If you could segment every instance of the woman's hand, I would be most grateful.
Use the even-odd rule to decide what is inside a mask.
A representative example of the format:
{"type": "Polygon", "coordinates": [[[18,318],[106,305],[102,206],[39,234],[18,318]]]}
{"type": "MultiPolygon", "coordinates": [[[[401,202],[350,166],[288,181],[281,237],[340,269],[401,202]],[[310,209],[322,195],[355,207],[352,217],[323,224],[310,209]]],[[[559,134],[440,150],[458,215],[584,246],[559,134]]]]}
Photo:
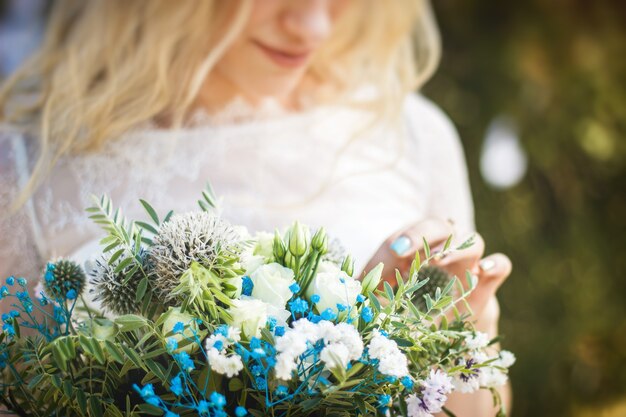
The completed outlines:
{"type": "MultiPolygon", "coordinates": [[[[504,254],[494,254],[483,258],[485,245],[481,236],[476,234],[474,244],[466,249],[458,251],[452,251],[443,257],[436,260],[431,260],[431,264],[439,267],[451,274],[462,278],[467,270],[478,277],[478,284],[467,300],[473,312],[473,319],[478,330],[488,333],[492,337],[496,335],[500,309],[496,296],[496,292],[511,272],[511,262],[504,254]]],[[[395,284],[395,270],[398,269],[405,277],[408,272],[416,251],[420,251],[420,256],[424,259],[424,240],[430,245],[432,255],[442,249],[445,242],[454,232],[452,225],[448,222],[435,219],[428,219],[417,223],[390,236],[380,247],[372,259],[368,263],[364,271],[368,271],[380,262],[384,262],[383,279],[395,284]]]]}

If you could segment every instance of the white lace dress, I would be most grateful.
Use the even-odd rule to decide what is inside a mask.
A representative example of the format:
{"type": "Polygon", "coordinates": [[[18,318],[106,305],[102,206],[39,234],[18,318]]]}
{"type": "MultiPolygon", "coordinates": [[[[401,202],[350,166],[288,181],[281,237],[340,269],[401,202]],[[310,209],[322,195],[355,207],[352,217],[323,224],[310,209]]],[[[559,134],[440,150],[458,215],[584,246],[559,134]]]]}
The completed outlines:
{"type": "Polygon", "coordinates": [[[463,153],[456,131],[447,117],[427,99],[415,95],[407,98],[404,108],[405,128],[396,131],[379,123],[367,127],[364,135],[357,132],[367,118],[365,112],[343,107],[321,107],[301,113],[275,115],[234,123],[205,118],[180,131],[163,130],[152,126],[144,126],[107,145],[97,153],[67,157],[60,161],[31,199],[17,214],[7,217],[7,207],[21,185],[25,183],[34,162],[27,141],[19,134],[2,133],[0,140],[0,279],[9,275],[38,277],[46,260],[59,256],[73,256],[81,258],[97,249],[96,242],[103,234],[87,217],[84,209],[91,205],[90,195],[108,194],[129,218],[146,219],[138,198],[149,200],[161,215],[170,209],[180,212],[193,210],[207,180],[221,199],[222,217],[234,223],[245,225],[251,232],[285,226],[296,220],[312,226],[323,226],[354,255],[358,272],[386,238],[398,229],[430,216],[453,219],[460,235],[473,231],[473,210],[463,153]]]}

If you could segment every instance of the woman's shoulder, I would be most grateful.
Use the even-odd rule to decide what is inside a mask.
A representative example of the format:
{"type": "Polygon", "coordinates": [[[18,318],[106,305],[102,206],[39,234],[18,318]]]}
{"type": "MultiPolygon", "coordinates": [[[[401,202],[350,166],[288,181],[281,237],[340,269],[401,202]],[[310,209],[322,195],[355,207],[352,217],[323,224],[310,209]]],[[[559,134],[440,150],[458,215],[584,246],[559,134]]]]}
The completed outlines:
{"type": "Polygon", "coordinates": [[[459,135],[452,121],[442,108],[430,99],[419,93],[412,93],[407,96],[404,103],[404,116],[409,128],[412,137],[422,143],[433,146],[444,147],[460,147],[460,142],[459,135]]]}

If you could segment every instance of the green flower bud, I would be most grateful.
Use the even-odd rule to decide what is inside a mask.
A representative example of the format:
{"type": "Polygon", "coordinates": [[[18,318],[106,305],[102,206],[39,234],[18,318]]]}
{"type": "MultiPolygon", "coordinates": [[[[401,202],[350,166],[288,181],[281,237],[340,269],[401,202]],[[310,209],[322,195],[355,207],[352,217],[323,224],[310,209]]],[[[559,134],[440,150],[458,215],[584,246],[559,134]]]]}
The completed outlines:
{"type": "Polygon", "coordinates": [[[297,257],[303,256],[306,253],[308,245],[308,237],[304,227],[296,221],[291,228],[289,232],[289,252],[293,255],[297,257]]]}
{"type": "Polygon", "coordinates": [[[279,233],[277,229],[274,234],[273,247],[273,251],[275,259],[280,262],[283,261],[287,251],[285,243],[279,233]]]}
{"type": "Polygon", "coordinates": [[[368,272],[364,278],[362,282],[362,293],[367,294],[371,291],[373,292],[378,286],[381,280],[384,264],[381,262],[368,272]]]}
{"type": "Polygon", "coordinates": [[[311,243],[311,247],[316,250],[322,254],[328,253],[328,237],[324,228],[322,227],[317,230],[312,239],[311,243]]]}
{"type": "Polygon", "coordinates": [[[104,318],[95,318],[89,322],[90,326],[91,335],[96,339],[100,341],[113,340],[118,333],[119,327],[116,323],[104,318]]]}
{"type": "Polygon", "coordinates": [[[296,269],[296,259],[294,255],[291,252],[287,252],[285,256],[284,265],[289,268],[295,271],[296,269]]]}
{"type": "Polygon", "coordinates": [[[345,258],[341,266],[341,270],[345,272],[348,276],[353,276],[355,263],[351,255],[349,253],[345,258]]]}

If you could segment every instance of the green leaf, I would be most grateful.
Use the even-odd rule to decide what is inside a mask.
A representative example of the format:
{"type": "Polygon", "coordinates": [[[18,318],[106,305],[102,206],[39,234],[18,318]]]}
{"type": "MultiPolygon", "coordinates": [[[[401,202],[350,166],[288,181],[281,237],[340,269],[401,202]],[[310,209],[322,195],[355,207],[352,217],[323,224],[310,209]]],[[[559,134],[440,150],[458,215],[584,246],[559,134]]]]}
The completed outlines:
{"type": "Polygon", "coordinates": [[[242,390],[244,387],[243,382],[238,378],[231,378],[229,382],[228,387],[229,391],[234,392],[242,390]]]}
{"type": "Polygon", "coordinates": [[[152,206],[149,203],[142,199],[139,199],[140,202],[148,214],[157,226],[160,224],[158,216],[156,212],[152,206]]]}
{"type": "Polygon", "coordinates": [[[136,224],[143,229],[144,229],[154,234],[158,234],[158,230],[153,226],[148,223],[147,223],[140,221],[136,221],[136,224]]]}
{"type": "Polygon", "coordinates": [[[119,249],[111,256],[108,262],[109,265],[113,265],[113,263],[126,251],[123,249],[119,249]]]}
{"type": "Polygon", "coordinates": [[[430,259],[431,255],[430,247],[428,243],[424,237],[423,239],[423,243],[424,247],[425,255],[427,259],[430,259]]]}
{"type": "Polygon", "coordinates": [[[148,280],[145,276],[139,283],[137,288],[136,301],[140,301],[144,296],[146,292],[148,285],[148,280]]]}
{"type": "Polygon", "coordinates": [[[390,284],[386,281],[384,281],[384,286],[387,297],[390,301],[393,300],[394,300],[394,293],[392,288],[390,284]]]}
{"type": "Polygon", "coordinates": [[[118,274],[120,273],[126,268],[134,262],[134,258],[130,257],[123,259],[116,267],[114,270],[114,273],[118,274]]]}
{"type": "Polygon", "coordinates": [[[376,312],[380,312],[382,309],[381,305],[378,299],[374,294],[373,292],[369,291],[368,293],[368,297],[370,301],[373,305],[376,311],[376,312]]]}
{"type": "Polygon", "coordinates": [[[126,332],[138,329],[147,326],[147,320],[140,316],[132,314],[125,315],[120,316],[115,319],[115,323],[121,326],[119,331],[126,332]]]}

